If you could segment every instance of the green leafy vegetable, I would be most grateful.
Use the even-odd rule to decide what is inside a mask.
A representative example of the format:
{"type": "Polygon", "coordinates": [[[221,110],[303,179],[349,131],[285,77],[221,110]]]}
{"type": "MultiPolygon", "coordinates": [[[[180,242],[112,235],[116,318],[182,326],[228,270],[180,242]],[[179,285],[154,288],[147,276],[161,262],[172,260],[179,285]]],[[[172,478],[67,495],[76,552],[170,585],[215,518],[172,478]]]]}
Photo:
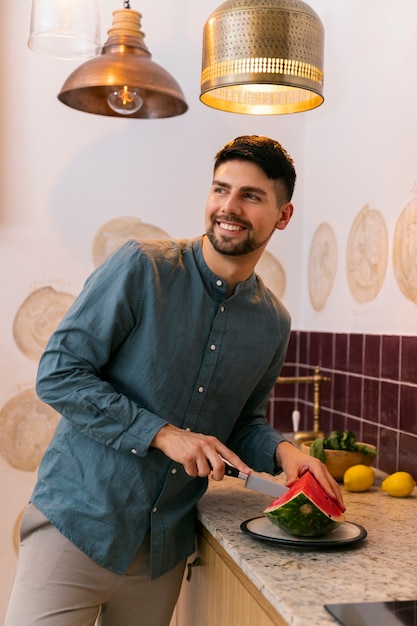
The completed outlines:
{"type": "Polygon", "coordinates": [[[310,447],[310,455],[320,459],[324,464],[325,460],[324,451],[324,446],[325,438],[323,437],[319,437],[321,438],[316,438],[312,443],[310,447]]]}
{"type": "Polygon", "coordinates": [[[325,449],[338,450],[343,450],[353,452],[361,452],[373,456],[377,454],[376,450],[364,444],[358,444],[356,441],[356,437],[352,431],[344,431],[343,433],[338,431],[332,431],[327,438],[323,437],[317,438],[313,441],[310,447],[310,455],[320,459],[323,462],[325,462],[324,451],[325,449]]]}
{"type": "Polygon", "coordinates": [[[377,450],[373,448],[370,448],[370,447],[363,444],[356,444],[356,447],[357,451],[373,456],[376,456],[377,454],[377,450]]]}

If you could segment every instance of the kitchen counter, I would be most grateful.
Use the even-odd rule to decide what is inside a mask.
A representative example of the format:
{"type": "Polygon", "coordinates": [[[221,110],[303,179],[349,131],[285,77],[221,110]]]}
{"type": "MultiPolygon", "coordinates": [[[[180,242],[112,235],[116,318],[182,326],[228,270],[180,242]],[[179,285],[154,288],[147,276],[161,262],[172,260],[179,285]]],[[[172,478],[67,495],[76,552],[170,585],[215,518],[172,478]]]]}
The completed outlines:
{"type": "MultiPolygon", "coordinates": [[[[337,623],[322,606],[326,603],[370,601],[412,600],[417,598],[415,524],[417,508],[417,487],[409,498],[393,498],[379,488],[383,475],[377,472],[375,484],[369,491],[362,493],[349,493],[342,487],[346,508],[346,520],[363,526],[368,534],[364,540],[348,546],[330,549],[305,549],[284,547],[246,535],[240,529],[241,522],[262,515],[262,511],[271,501],[270,497],[245,489],[239,479],[226,477],[221,483],[210,479],[209,489],[199,503],[198,514],[200,522],[283,619],[293,626],[329,626],[337,623]]],[[[285,477],[281,475],[273,480],[284,483],[285,477]]]]}

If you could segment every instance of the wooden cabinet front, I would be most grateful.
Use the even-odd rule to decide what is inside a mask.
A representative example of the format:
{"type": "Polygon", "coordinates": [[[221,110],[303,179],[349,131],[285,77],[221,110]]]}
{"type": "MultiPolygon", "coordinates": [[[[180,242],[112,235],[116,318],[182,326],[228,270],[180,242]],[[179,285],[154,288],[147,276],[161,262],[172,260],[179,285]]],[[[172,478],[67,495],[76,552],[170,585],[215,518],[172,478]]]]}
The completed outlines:
{"type": "Polygon", "coordinates": [[[254,626],[287,626],[287,622],[282,618],[219,544],[207,531],[204,527],[200,527],[197,542],[197,551],[199,559],[199,564],[192,567],[190,580],[184,580],[180,596],[170,626],[254,626]]]}

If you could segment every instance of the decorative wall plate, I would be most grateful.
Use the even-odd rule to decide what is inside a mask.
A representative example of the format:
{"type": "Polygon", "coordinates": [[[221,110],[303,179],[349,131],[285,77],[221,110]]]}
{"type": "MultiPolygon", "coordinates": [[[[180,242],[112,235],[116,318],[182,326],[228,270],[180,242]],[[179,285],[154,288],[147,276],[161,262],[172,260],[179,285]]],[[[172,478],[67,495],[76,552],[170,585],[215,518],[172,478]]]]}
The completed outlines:
{"type": "Polygon", "coordinates": [[[375,209],[371,209],[366,204],[355,219],[350,232],[347,245],[346,268],[349,288],[354,299],[360,303],[366,303],[376,298],[382,286],[386,272],[388,253],[388,235],[384,220],[380,212],[375,209]]]}
{"type": "Polygon", "coordinates": [[[6,403],[0,411],[0,454],[14,468],[25,471],[32,471],[36,470],[55,430],[60,417],[58,413],[48,405],[41,401],[32,387],[18,394],[6,403]]]}
{"type": "Polygon", "coordinates": [[[281,299],[284,295],[286,284],[286,279],[285,272],[281,264],[272,253],[266,250],[265,249],[255,268],[255,272],[259,275],[266,285],[274,294],[277,298],[281,299]]]}
{"type": "Polygon", "coordinates": [[[15,553],[17,555],[19,551],[20,537],[20,532],[21,524],[23,516],[25,509],[23,509],[19,514],[15,521],[12,534],[12,541],[15,553]]]}
{"type": "Polygon", "coordinates": [[[394,235],[393,264],[395,277],[399,287],[405,296],[417,305],[417,198],[414,198],[403,210],[397,222],[394,235]]]}
{"type": "Polygon", "coordinates": [[[131,239],[166,239],[170,236],[164,231],[158,227],[148,224],[143,223],[139,218],[133,217],[119,217],[105,223],[99,230],[93,240],[93,262],[95,267],[98,267],[107,257],[113,251],[131,239]]]}
{"type": "Polygon", "coordinates": [[[25,300],[18,310],[15,316],[13,326],[13,336],[16,344],[23,354],[33,360],[38,360],[43,352],[49,338],[60,322],[63,318],[75,299],[75,296],[64,292],[56,291],[53,287],[45,286],[32,292],[25,300]]]}
{"type": "Polygon", "coordinates": [[[311,302],[314,309],[318,311],[323,309],[331,292],[335,279],[337,268],[337,261],[338,257],[336,236],[331,226],[327,223],[323,222],[318,226],[313,237],[310,249],[308,269],[309,293],[311,302]]]}

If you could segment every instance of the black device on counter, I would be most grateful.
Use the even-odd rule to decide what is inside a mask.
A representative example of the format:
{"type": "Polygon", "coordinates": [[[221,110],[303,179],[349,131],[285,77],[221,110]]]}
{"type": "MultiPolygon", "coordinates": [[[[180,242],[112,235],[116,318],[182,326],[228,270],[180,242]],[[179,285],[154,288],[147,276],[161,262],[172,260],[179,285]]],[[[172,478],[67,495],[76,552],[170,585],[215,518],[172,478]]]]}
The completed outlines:
{"type": "Polygon", "coordinates": [[[329,604],[324,605],[325,609],[343,626],[417,626],[417,600],[406,601],[368,602],[351,603],[329,604]]]}

